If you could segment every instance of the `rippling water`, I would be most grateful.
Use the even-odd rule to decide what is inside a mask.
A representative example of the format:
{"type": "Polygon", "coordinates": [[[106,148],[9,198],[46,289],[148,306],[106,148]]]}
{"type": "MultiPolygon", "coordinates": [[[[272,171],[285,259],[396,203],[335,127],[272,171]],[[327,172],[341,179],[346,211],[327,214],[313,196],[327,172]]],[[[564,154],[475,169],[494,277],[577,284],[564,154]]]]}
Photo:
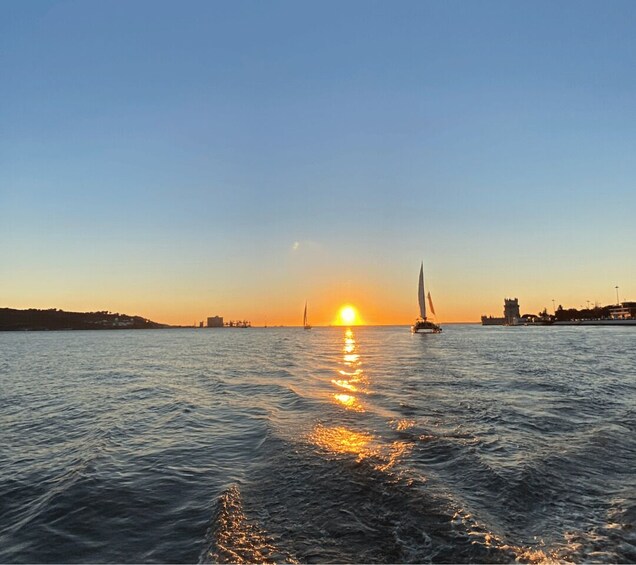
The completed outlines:
{"type": "Polygon", "coordinates": [[[448,325],[442,335],[412,335],[404,327],[285,329],[8,333],[0,334],[0,562],[494,562],[562,560],[636,563],[636,331],[629,328],[510,328],[448,325]]]}

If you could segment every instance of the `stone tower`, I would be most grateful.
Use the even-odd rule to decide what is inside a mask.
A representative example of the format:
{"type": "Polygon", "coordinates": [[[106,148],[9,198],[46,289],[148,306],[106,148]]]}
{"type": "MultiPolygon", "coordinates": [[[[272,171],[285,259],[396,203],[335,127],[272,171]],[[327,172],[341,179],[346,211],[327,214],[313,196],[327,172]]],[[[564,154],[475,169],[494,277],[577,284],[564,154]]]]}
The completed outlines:
{"type": "Polygon", "coordinates": [[[505,324],[513,324],[517,320],[521,318],[518,300],[518,298],[510,299],[506,298],[504,301],[504,312],[505,324]]]}

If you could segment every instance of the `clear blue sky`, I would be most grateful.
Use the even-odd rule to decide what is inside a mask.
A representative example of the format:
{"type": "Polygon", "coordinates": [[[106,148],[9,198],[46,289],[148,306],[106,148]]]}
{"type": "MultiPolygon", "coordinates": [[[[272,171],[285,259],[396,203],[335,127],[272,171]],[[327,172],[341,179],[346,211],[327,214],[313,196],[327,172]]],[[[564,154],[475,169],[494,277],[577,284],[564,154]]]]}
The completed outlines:
{"type": "Polygon", "coordinates": [[[189,323],[215,313],[262,322],[294,323],[306,298],[314,307],[315,323],[327,323],[338,303],[353,302],[369,322],[409,322],[415,314],[417,272],[422,258],[441,319],[476,320],[480,313],[499,314],[505,296],[518,296],[524,312],[558,304],[577,307],[589,300],[610,303],[619,284],[621,299],[636,300],[636,37],[635,1],[586,2],[267,2],[3,1],[0,8],[0,306],[120,310],[174,323],[189,323]]]}

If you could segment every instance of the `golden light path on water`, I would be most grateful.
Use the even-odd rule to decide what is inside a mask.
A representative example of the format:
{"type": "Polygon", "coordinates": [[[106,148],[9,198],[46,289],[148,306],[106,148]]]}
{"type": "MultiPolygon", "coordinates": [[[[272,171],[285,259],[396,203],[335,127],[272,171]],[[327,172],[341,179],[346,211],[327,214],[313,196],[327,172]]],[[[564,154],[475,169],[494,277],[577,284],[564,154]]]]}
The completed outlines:
{"type": "MultiPolygon", "coordinates": [[[[328,452],[336,454],[351,454],[357,456],[358,461],[369,458],[375,458],[374,468],[384,471],[393,466],[400,457],[412,448],[411,444],[401,441],[384,442],[381,437],[364,430],[355,430],[345,426],[326,426],[318,423],[312,430],[308,439],[315,445],[328,452]]],[[[362,367],[362,361],[353,329],[348,326],[344,332],[342,355],[336,377],[330,381],[338,389],[331,394],[334,402],[345,410],[362,414],[367,411],[363,399],[369,392],[369,381],[362,367]]],[[[396,421],[395,428],[399,430],[411,425],[396,421]]]]}
{"type": "Polygon", "coordinates": [[[357,392],[358,390],[356,386],[345,380],[342,380],[332,379],[332,383],[339,387],[343,388],[352,392],[357,392]]]}
{"type": "MultiPolygon", "coordinates": [[[[344,378],[336,379],[332,379],[332,383],[339,387],[347,390],[351,393],[364,393],[360,385],[365,384],[364,374],[361,365],[360,355],[356,352],[357,346],[353,332],[351,328],[346,328],[344,335],[343,356],[342,365],[344,365],[344,369],[339,369],[338,374],[344,378]]],[[[351,410],[358,412],[364,412],[365,410],[358,396],[354,394],[348,394],[340,392],[333,393],[333,398],[345,408],[351,410]]]]}

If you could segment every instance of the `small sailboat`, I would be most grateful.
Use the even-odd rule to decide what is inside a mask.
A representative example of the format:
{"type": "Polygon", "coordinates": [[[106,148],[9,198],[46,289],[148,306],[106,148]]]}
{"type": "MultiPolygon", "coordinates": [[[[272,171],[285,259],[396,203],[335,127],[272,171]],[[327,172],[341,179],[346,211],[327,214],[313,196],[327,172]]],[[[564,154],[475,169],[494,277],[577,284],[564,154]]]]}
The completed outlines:
{"type": "Polygon", "coordinates": [[[308,323],[307,314],[307,302],[305,302],[304,312],[303,319],[303,326],[305,330],[307,330],[311,329],[311,325],[308,323]]]}
{"type": "MultiPolygon", "coordinates": [[[[425,333],[438,333],[442,332],[442,328],[439,325],[427,320],[426,303],[424,284],[423,265],[422,261],[419,276],[418,294],[419,310],[420,314],[411,328],[412,333],[422,332],[425,333]]],[[[429,291],[428,297],[430,308],[433,315],[435,314],[431,297],[429,291]]]]}

